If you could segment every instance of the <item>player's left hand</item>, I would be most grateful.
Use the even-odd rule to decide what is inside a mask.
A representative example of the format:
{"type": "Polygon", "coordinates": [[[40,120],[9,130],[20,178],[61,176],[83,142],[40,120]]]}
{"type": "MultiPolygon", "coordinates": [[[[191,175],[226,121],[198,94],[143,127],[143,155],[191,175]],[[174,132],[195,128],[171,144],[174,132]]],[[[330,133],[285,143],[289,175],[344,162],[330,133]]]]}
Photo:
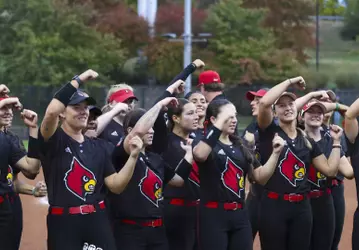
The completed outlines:
{"type": "Polygon", "coordinates": [[[244,138],[248,143],[249,145],[254,146],[255,144],[255,137],[253,133],[246,131],[244,137],[244,138]]]}
{"type": "Polygon", "coordinates": [[[173,93],[176,94],[180,94],[184,92],[185,86],[185,82],[182,80],[178,80],[175,82],[167,88],[167,92],[168,91],[173,94],[173,93]]]}
{"type": "Polygon", "coordinates": [[[36,112],[30,110],[24,109],[21,113],[21,117],[27,127],[28,126],[30,128],[35,128],[37,127],[38,117],[36,112]]]}
{"type": "Polygon", "coordinates": [[[273,149],[273,153],[280,154],[283,149],[286,143],[280,136],[276,133],[273,139],[272,143],[273,149]]]}
{"type": "Polygon", "coordinates": [[[47,187],[44,181],[39,181],[36,185],[34,189],[34,196],[37,197],[43,197],[47,195],[47,187]]]}
{"type": "Polygon", "coordinates": [[[336,125],[332,125],[334,124],[330,125],[330,134],[333,140],[339,142],[340,142],[341,137],[343,133],[343,130],[340,126],[336,125]]]}

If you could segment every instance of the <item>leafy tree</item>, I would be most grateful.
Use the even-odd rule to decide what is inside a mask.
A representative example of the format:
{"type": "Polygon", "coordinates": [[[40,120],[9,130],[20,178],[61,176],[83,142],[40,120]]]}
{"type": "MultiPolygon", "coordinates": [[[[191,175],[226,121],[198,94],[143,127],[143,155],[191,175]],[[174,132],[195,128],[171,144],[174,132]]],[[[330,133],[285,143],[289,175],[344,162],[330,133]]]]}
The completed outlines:
{"type": "Polygon", "coordinates": [[[345,24],[341,32],[341,35],[343,39],[348,40],[356,40],[358,35],[359,35],[359,1],[357,0],[348,0],[347,5],[347,7],[345,15],[345,24]]]}
{"type": "Polygon", "coordinates": [[[337,0],[319,0],[320,14],[320,15],[329,16],[342,16],[345,14],[345,10],[346,10],[344,6],[340,4],[341,3],[337,0]]]}
{"type": "Polygon", "coordinates": [[[241,6],[241,1],[235,0],[227,0],[214,5],[209,9],[208,18],[206,22],[206,27],[212,30],[214,36],[210,41],[209,48],[215,55],[214,59],[219,66],[219,70],[227,82],[232,81],[246,83],[250,83],[257,80],[277,81],[277,79],[289,74],[293,67],[297,65],[293,57],[293,53],[286,51],[280,51],[275,48],[275,39],[272,32],[262,27],[261,24],[263,20],[262,16],[265,14],[265,10],[255,9],[246,9],[241,6]]]}
{"type": "Polygon", "coordinates": [[[100,84],[107,84],[110,80],[107,73],[119,68],[123,63],[127,52],[121,45],[121,41],[109,34],[103,34],[86,25],[87,19],[83,9],[72,10],[63,5],[59,8],[55,8],[51,0],[0,0],[0,8],[2,12],[0,16],[0,59],[0,81],[12,86],[47,85],[62,84],[76,73],[80,73],[90,67],[101,73],[100,84]]]}
{"type": "Polygon", "coordinates": [[[259,0],[243,0],[243,6],[249,8],[264,8],[268,9],[264,20],[263,25],[273,31],[275,36],[277,49],[289,49],[296,53],[296,59],[303,63],[305,63],[309,56],[305,52],[306,49],[314,45],[312,22],[309,17],[315,15],[315,1],[305,0],[279,0],[275,1],[259,0]]]}

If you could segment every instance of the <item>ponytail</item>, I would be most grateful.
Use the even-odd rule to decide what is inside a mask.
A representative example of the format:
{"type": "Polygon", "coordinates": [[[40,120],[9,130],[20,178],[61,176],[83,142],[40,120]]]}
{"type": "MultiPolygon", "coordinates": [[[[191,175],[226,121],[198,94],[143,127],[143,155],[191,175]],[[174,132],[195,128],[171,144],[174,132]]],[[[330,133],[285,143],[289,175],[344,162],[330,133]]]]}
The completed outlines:
{"type": "Polygon", "coordinates": [[[307,134],[301,129],[297,127],[297,131],[303,136],[305,144],[306,147],[311,150],[313,149],[313,147],[307,136],[307,134]]]}

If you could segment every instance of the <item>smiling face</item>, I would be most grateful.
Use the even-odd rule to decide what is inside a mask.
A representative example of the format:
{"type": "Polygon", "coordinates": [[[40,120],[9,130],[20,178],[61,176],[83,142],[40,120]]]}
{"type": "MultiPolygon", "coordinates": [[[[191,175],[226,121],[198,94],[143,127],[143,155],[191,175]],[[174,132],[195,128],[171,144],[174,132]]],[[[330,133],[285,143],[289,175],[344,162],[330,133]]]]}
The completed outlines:
{"type": "Polygon", "coordinates": [[[3,106],[0,110],[0,127],[9,127],[11,124],[13,116],[12,106],[10,105],[5,105],[7,106],[3,106]]]}
{"type": "Polygon", "coordinates": [[[173,117],[172,118],[176,125],[180,127],[185,131],[190,131],[188,132],[195,131],[198,127],[198,121],[199,117],[196,111],[197,110],[196,106],[192,103],[186,103],[183,107],[180,116],[173,115],[173,117]]]}
{"type": "Polygon", "coordinates": [[[297,115],[297,109],[295,104],[295,100],[288,96],[282,96],[277,102],[275,105],[275,113],[279,120],[284,123],[290,123],[294,121],[296,119],[297,115]]]}
{"type": "Polygon", "coordinates": [[[64,123],[65,123],[73,129],[76,130],[81,130],[87,127],[87,121],[89,117],[89,109],[87,104],[85,101],[75,105],[71,105],[67,106],[63,114],[65,118],[64,119],[64,123]]]}
{"type": "Polygon", "coordinates": [[[221,112],[225,112],[230,115],[230,119],[226,122],[223,128],[222,132],[226,134],[234,134],[236,130],[237,122],[237,114],[236,107],[232,104],[231,103],[225,105],[220,108],[220,112],[219,115],[221,112]]]}
{"type": "Polygon", "coordinates": [[[189,101],[193,103],[196,107],[196,111],[200,119],[201,118],[205,117],[207,107],[207,103],[204,96],[200,93],[194,93],[189,97],[189,101]]]}
{"type": "Polygon", "coordinates": [[[309,126],[314,128],[318,128],[322,126],[324,116],[323,111],[320,107],[316,106],[312,106],[311,108],[304,113],[303,119],[306,126],[309,126]]]}

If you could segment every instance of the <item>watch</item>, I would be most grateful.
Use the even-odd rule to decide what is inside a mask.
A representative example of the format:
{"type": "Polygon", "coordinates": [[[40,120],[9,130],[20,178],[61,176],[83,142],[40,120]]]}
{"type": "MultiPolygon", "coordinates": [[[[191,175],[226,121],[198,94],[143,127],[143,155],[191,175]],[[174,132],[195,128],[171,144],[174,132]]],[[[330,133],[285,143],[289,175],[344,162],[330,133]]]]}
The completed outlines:
{"type": "Polygon", "coordinates": [[[79,87],[83,85],[83,83],[79,77],[80,76],[76,75],[71,79],[76,81],[77,81],[77,82],[79,85],[79,87]]]}

